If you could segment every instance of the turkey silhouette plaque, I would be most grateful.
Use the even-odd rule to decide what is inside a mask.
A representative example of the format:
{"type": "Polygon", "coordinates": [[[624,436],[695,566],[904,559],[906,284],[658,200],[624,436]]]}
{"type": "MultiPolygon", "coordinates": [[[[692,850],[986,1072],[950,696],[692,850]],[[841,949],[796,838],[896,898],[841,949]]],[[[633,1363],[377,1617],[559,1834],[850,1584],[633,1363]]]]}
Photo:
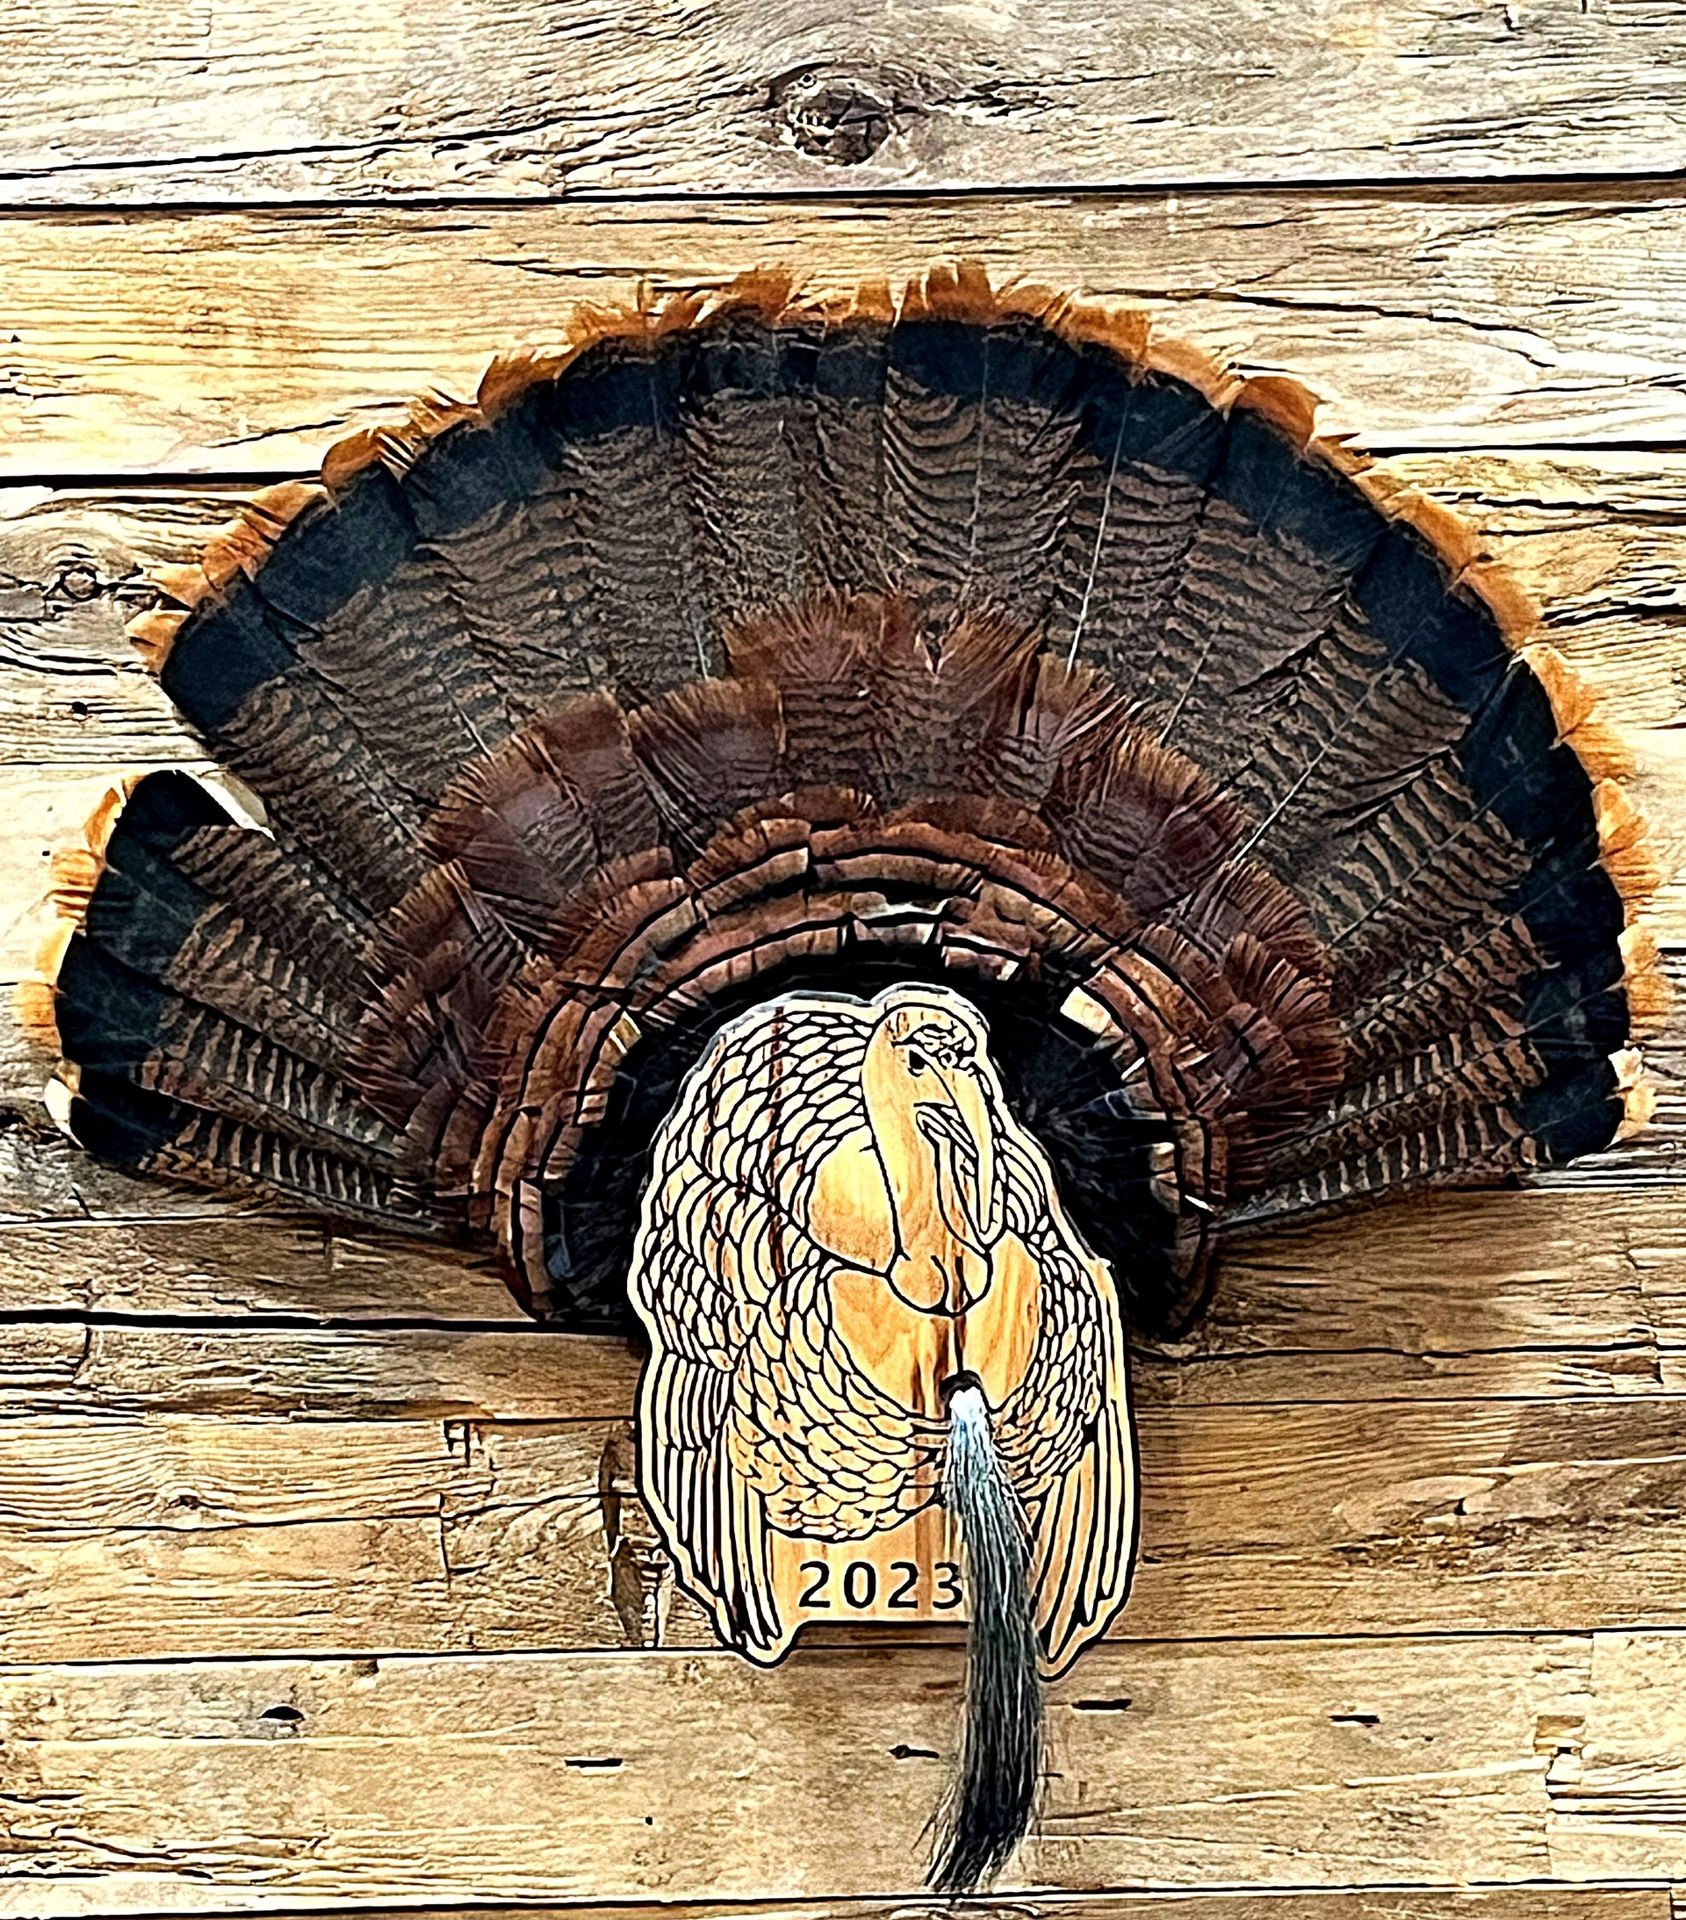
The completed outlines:
{"type": "Polygon", "coordinates": [[[952,1423],[963,1400],[979,1415],[1027,1527],[1030,1594],[1040,1667],[1058,1673],[1118,1612],[1128,1585],[1136,1506],[1123,1325],[1112,1277],[1067,1221],[1042,1147],[1008,1110],[979,1013],[956,991],[925,985],[893,988],[871,1001],[788,993],[724,1026],[688,1078],[657,1136],[630,1276],[630,1297],[651,1338],[638,1407],[640,1485],[684,1583],[709,1611],[721,1637],[763,1665],[783,1657],[801,1626],[816,1621],[958,1620],[970,1616],[965,1553],[942,1482],[952,1423]]]}

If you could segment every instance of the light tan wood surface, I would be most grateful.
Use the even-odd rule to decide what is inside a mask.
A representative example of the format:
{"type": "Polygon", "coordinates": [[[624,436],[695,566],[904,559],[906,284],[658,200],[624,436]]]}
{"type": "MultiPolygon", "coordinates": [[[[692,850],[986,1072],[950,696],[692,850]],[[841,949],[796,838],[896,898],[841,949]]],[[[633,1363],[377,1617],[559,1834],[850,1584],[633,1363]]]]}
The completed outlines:
{"type": "MultiPolygon", "coordinates": [[[[1686,980],[1686,208],[1686,13],[1672,0],[1247,5],[587,6],[576,0],[390,0],[364,9],[149,0],[114,18],[91,0],[18,0],[0,20],[0,1376],[0,1909],[13,1914],[511,1911],[924,1920],[920,1838],[952,1740],[960,1651],[952,1630],[832,1632],[768,1675],[723,1655],[671,1577],[633,1487],[634,1355],[525,1327],[495,1275],[463,1257],[104,1173],[52,1133],[38,1100],[51,1061],[11,1007],[46,931],[49,857],[115,776],[202,757],[121,640],[153,564],[182,556],[247,494],[434,385],[469,391],[494,351],[555,336],[572,300],[719,281],[759,263],[832,284],[966,252],[1009,274],[1141,301],[1168,329],[1254,369],[1288,369],[1327,396],[1325,421],[1470,518],[1542,605],[1541,634],[1602,687],[1672,873],[1656,904],[1670,971],[1686,980]]],[[[1053,1779],[1041,1828],[988,1919],[1666,1920],[1686,1856],[1686,1015],[1652,1044],[1660,1118],[1645,1138],[1524,1192],[1440,1198],[1248,1243],[1228,1261],[1211,1316],[1183,1343],[1136,1353],[1144,1557],[1130,1608],[1055,1694],[1053,1779]]]]}
{"type": "Polygon", "coordinates": [[[729,0],[701,10],[673,0],[480,0],[469,10],[442,0],[394,0],[359,10],[313,0],[279,11],[252,0],[160,0],[132,9],[117,40],[100,0],[19,0],[0,25],[8,99],[0,113],[0,190],[15,203],[361,197],[542,197],[659,190],[861,192],[1038,184],[1095,188],[1145,183],[1665,172],[1676,166],[1686,113],[1672,0],[1557,0],[1464,7],[1428,0],[1362,0],[1332,8],[1269,0],[1204,12],[1177,0],[1147,0],[1126,10],[1077,4],[828,5],[822,0],[729,0]]]}
{"type": "Polygon", "coordinates": [[[971,255],[995,272],[1141,303],[1179,336],[1252,369],[1287,368],[1329,400],[1320,424],[1386,450],[1600,447],[1678,443],[1686,411],[1677,376],[1686,294],[1676,263],[1686,242],[1686,212],[1664,184],[1609,181],[1534,188],[1513,184],[1147,194],[1073,194],[889,200],[682,197],[510,206],[153,209],[17,216],[0,226],[0,272],[10,322],[0,350],[0,481],[145,471],[262,476],[305,469],[350,429],[402,417],[405,397],[431,385],[471,391],[495,350],[555,339],[572,300],[630,300],[639,289],[719,285],[752,266],[784,269],[823,291],[870,273],[903,277],[935,258],[971,255]]]}

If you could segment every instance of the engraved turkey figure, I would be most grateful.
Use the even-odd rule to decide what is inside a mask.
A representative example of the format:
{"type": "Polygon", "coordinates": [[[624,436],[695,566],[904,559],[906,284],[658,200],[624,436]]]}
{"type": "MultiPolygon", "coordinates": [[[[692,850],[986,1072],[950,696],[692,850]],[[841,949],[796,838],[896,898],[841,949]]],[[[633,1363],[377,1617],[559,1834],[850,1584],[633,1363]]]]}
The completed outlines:
{"type": "Polygon", "coordinates": [[[984,1020],[957,991],[905,984],[866,1004],[839,996],[783,995],[736,1019],[717,1034],[657,1134],[629,1287],[653,1344],[640,1391],[639,1450],[644,1493],[676,1554],[680,1579],[711,1611],[721,1635],[763,1664],[781,1657],[803,1619],[839,1617],[807,1610],[838,1542],[848,1546],[836,1569],[855,1578],[855,1612],[895,1620],[898,1577],[903,1605],[961,1606],[957,1553],[945,1562],[948,1517],[939,1508],[952,1423],[945,1402],[959,1385],[981,1393],[999,1458],[1024,1510],[1039,1665],[1059,1673],[1124,1602],[1136,1511],[1123,1330],[1114,1282],[1066,1221],[1041,1147],[1012,1117],[989,1059],[984,1020]],[[865,1573],[879,1605],[859,1603],[865,1573]],[[933,1566],[938,1592],[915,1592],[933,1566]]]}

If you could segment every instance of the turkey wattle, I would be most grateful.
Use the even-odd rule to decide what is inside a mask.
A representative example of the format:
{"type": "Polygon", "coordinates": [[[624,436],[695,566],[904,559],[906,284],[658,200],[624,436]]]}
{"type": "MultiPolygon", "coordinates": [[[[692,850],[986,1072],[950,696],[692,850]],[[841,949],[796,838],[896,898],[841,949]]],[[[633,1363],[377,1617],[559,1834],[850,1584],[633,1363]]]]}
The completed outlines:
{"type": "Polygon", "coordinates": [[[1075,1231],[1112,1270],[1133,1323],[1164,1333],[1199,1310],[1219,1244],[1294,1217],[1425,1187],[1491,1182],[1605,1147],[1644,1104],[1629,1029],[1658,991],[1633,908],[1646,883],[1635,822],[1581,694],[1456,522],[1312,435],[1311,402],[1285,380],[1244,381],[1153,338],[1141,316],[988,284],[968,269],[814,305],[759,277],[717,295],[581,319],[566,350],[494,365],[477,403],[336,448],[318,485],[275,489],[196,567],[174,572],[136,631],[174,704],[261,807],[239,813],[185,773],[150,774],[98,822],[56,975],[68,1127],[94,1153],[135,1170],[262,1191],[402,1231],[489,1243],[532,1312],[575,1330],[630,1329],[628,1274],[656,1132],[718,1032],[775,994],[875,996],[906,981],[953,991],[981,1016],[1006,1104],[1041,1145],[1075,1231]]]}

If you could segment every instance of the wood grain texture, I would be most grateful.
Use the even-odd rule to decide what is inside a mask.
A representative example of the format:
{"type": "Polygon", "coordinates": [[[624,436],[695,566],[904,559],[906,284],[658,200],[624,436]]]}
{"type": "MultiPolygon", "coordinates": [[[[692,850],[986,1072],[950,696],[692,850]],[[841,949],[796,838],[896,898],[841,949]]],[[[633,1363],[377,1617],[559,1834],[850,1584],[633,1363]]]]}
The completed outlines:
{"type": "Polygon", "coordinates": [[[471,390],[494,351],[555,337],[571,301],[632,299],[638,287],[713,286],[754,265],[814,276],[816,288],[917,271],[936,259],[975,255],[995,273],[1141,302],[1175,334],[1250,368],[1287,368],[1329,399],[1322,423],[1386,450],[1679,443],[1686,405],[1676,374],[1686,295],[1673,263],[1686,243],[1686,214],[1665,187],[1630,185],[1296,193],[1002,198],[954,206],[898,198],[872,205],[766,201],[628,206],[120,213],[15,218],[0,224],[0,275],[11,316],[0,364],[0,478],[19,480],[117,471],[268,475],[313,467],[328,444],[354,428],[394,420],[407,396],[434,385],[471,390]]]}
{"type": "MultiPolygon", "coordinates": [[[[342,1417],[360,1410],[403,1416],[566,1419],[621,1414],[630,1406],[632,1363],[575,1371],[516,1315],[499,1280],[468,1262],[323,1230],[320,1225],[189,1210],[135,1218],[39,1214],[0,1226],[0,1297],[9,1316],[4,1376],[19,1402],[56,1416],[123,1410],[342,1417]]],[[[1448,1198],[1290,1235],[1230,1258],[1209,1319],[1184,1347],[1136,1354],[1137,1391],[1150,1406],[1338,1405],[1422,1399],[1466,1403],[1645,1394],[1686,1377],[1686,1278],[1676,1200],[1534,1194],[1448,1198]],[[1482,1245],[1480,1272],[1465,1267],[1459,1248],[1482,1245]]],[[[85,1182],[82,1197],[107,1208],[125,1197],[85,1182]]],[[[36,1207],[68,1206],[35,1180],[36,1207]]]]}
{"type": "MultiPolygon", "coordinates": [[[[677,1587],[633,1488],[631,1428],[626,1420],[430,1418],[419,1393],[402,1409],[297,1421],[286,1410],[61,1413],[0,1426],[0,1657],[11,1662],[325,1654],[352,1647],[376,1654],[715,1646],[708,1619],[677,1587]]],[[[1686,1450],[1680,1397],[1635,1400],[1288,1406],[1145,1406],[1138,1428],[1143,1477],[1142,1557],[1131,1602],[1111,1637],[1133,1640],[1587,1629],[1636,1623],[1686,1628],[1686,1450]]],[[[850,1636],[862,1649],[899,1647],[908,1636],[895,1622],[850,1636]]],[[[802,1646],[856,1624],[841,1616],[805,1619],[802,1646]]],[[[559,1375],[554,1402],[576,1400],[559,1375]]]]}
{"type": "MultiPolygon", "coordinates": [[[[1169,1403],[1293,1404],[1407,1398],[1534,1399],[1650,1392],[1686,1351],[1686,1272],[1677,1189],[1554,1192],[1434,1195],[1361,1216],[1289,1230],[1232,1251],[1208,1316],[1185,1342],[1137,1349],[1144,1390],[1169,1403]],[[1481,1265],[1466,1266],[1458,1250],[1480,1243],[1481,1265]]],[[[17,1125],[0,1133],[0,1311],[19,1327],[51,1317],[55,1326],[108,1326],[114,1340],[186,1330],[237,1340],[252,1316],[262,1317],[247,1350],[261,1356],[294,1336],[336,1337],[351,1351],[362,1333],[432,1333],[448,1351],[453,1330],[542,1343],[496,1276],[468,1255],[232,1207],[191,1189],[125,1179],[99,1168],[60,1138],[17,1125]]],[[[589,1416],[623,1407],[566,1399],[569,1383],[545,1359],[530,1388],[544,1418],[589,1416]]],[[[338,1373],[303,1403],[322,1413],[358,1387],[338,1373]]],[[[166,1369],[146,1387],[155,1406],[176,1406],[187,1389],[166,1369]]],[[[472,1398],[468,1411],[519,1415],[472,1398]]],[[[298,1376],[283,1351],[273,1365],[298,1376]]]]}
{"type": "MultiPolygon", "coordinates": [[[[920,1873],[920,1833],[952,1730],[960,1652],[906,1645],[893,1651],[806,1650],[769,1676],[723,1654],[567,1655],[64,1667],[0,1673],[0,1709],[10,1730],[12,1857],[36,1913],[84,1910],[91,1871],[106,1911],[261,1910],[341,1900],[747,1898],[912,1892],[920,1873]]],[[[1643,1717],[1662,1691],[1634,1689],[1635,1665],[1674,1659],[1668,1635],[1550,1636],[1105,1647],[1054,1692],[1050,1771],[1039,1833],[1021,1858],[1019,1880],[1044,1887],[1378,1887],[1633,1878],[1636,1830],[1644,1830],[1648,1879],[1679,1852],[1684,1828],[1668,1765],[1656,1766],[1669,1726],[1643,1717]],[[1624,1747],[1653,1763],[1623,1772],[1624,1747]]]]}
{"type": "MultiPolygon", "coordinates": [[[[1671,1920],[1670,1893],[1661,1886],[1595,1887],[1537,1883],[1517,1888],[1450,1889],[1443,1887],[1358,1891],[1298,1887],[1292,1894],[1292,1914],[1314,1920],[1671,1920]]],[[[1048,1893],[1025,1890],[1001,1897],[974,1896],[966,1909],[979,1920],[1160,1920],[1283,1920],[1284,1896],[1221,1891],[1048,1893]]],[[[932,1920],[947,1909],[921,1902],[868,1899],[806,1902],[783,1899],[768,1904],[665,1902],[672,1920],[831,1920],[857,1915],[859,1920],[932,1920]]],[[[438,1920],[575,1920],[630,1920],[640,1909],[621,1906],[524,1904],[514,1907],[480,1904],[431,1907],[438,1920]]],[[[414,1914],[415,1908],[359,1907],[359,1920],[395,1920],[414,1914]]]]}
{"type": "Polygon", "coordinates": [[[96,0],[26,0],[0,26],[0,188],[12,202],[516,196],[767,190],[851,193],[991,187],[1668,171],[1677,162],[1686,98],[1670,49],[1680,14],[1671,2],[1458,7],[1421,0],[1312,10],[1275,0],[1203,15],[1171,0],[1099,9],[1070,4],[905,10],[885,1],[844,11],[812,0],[692,7],[523,0],[403,0],[368,17],[312,0],[279,14],[246,0],[206,11],[181,2],[142,9],[116,47],[96,0]]]}

